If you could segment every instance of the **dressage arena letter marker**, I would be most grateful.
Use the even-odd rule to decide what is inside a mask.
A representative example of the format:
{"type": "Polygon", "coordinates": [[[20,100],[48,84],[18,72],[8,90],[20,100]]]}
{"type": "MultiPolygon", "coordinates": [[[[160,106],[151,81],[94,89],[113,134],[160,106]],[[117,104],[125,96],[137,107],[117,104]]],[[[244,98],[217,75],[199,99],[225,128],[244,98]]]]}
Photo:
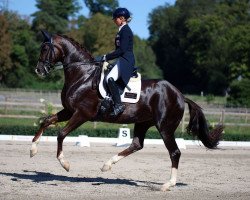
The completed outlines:
{"type": "Polygon", "coordinates": [[[128,128],[119,128],[118,140],[118,144],[117,142],[116,146],[124,146],[129,145],[131,141],[130,136],[130,129],[128,128]]]}
{"type": "Polygon", "coordinates": [[[87,135],[79,135],[76,143],[76,146],[85,147],[90,147],[90,144],[89,139],[87,135]]]}

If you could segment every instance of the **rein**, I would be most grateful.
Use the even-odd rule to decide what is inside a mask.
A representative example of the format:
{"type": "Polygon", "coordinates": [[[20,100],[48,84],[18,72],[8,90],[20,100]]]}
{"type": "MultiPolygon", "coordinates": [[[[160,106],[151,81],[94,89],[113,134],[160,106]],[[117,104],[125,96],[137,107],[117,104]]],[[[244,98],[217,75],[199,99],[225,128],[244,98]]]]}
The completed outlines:
{"type": "Polygon", "coordinates": [[[66,69],[73,67],[77,67],[83,65],[96,64],[96,62],[92,61],[89,61],[85,62],[75,62],[63,64],[64,63],[60,64],[56,64],[59,65],[63,65],[63,68],[66,69]]]}

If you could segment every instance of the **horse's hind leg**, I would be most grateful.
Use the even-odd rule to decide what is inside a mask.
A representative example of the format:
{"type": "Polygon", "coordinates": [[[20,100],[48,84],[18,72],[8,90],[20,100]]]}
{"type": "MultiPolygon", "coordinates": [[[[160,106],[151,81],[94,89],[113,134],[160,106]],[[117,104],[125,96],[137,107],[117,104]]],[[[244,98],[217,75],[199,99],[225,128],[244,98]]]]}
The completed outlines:
{"type": "Polygon", "coordinates": [[[176,185],[177,176],[177,172],[179,163],[179,158],[180,160],[181,153],[179,149],[175,140],[174,133],[179,124],[179,121],[175,122],[177,123],[171,123],[171,125],[163,125],[163,126],[159,128],[157,127],[163,139],[165,145],[169,152],[170,157],[172,164],[171,169],[171,173],[170,180],[162,186],[161,190],[164,191],[170,190],[170,187],[172,187],[176,185]]]}
{"type": "Polygon", "coordinates": [[[43,133],[46,129],[50,125],[54,123],[65,121],[69,119],[72,115],[71,113],[64,109],[62,110],[56,114],[52,115],[46,117],[41,124],[40,128],[39,129],[36,133],[32,141],[32,146],[30,150],[30,157],[32,157],[37,154],[38,149],[37,146],[39,142],[40,138],[41,137],[43,133]]]}
{"type": "Polygon", "coordinates": [[[114,164],[116,163],[123,158],[143,148],[145,135],[147,131],[152,125],[152,123],[150,122],[143,122],[141,123],[136,123],[134,127],[134,135],[132,143],[129,147],[121,152],[114,156],[105,163],[101,170],[104,172],[110,170],[112,166],[112,164],[114,164]]]}

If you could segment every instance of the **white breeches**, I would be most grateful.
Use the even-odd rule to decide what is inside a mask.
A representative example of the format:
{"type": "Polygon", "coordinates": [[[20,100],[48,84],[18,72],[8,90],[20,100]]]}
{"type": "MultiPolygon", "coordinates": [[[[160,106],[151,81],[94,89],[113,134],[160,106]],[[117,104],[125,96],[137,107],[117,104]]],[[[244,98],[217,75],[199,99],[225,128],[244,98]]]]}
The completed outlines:
{"type": "Polygon", "coordinates": [[[118,61],[117,63],[112,69],[109,73],[106,78],[106,82],[108,82],[108,79],[112,77],[114,80],[115,82],[119,77],[119,68],[120,62],[118,61]]]}

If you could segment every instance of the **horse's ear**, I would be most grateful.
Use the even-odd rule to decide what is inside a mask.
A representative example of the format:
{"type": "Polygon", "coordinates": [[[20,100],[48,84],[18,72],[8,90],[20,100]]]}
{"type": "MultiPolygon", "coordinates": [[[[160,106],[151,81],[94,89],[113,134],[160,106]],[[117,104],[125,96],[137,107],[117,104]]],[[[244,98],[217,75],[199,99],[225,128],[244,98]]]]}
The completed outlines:
{"type": "Polygon", "coordinates": [[[47,31],[43,30],[41,30],[42,33],[44,38],[44,42],[50,42],[51,40],[51,36],[47,31]]]}

